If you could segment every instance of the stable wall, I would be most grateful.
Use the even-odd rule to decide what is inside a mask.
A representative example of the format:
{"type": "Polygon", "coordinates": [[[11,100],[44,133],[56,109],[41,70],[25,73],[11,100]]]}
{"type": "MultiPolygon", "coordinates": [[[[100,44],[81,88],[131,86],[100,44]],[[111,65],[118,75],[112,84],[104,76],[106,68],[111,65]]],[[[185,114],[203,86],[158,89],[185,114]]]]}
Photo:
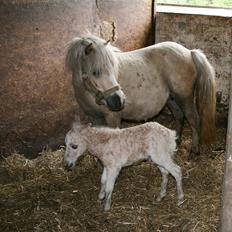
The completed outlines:
{"type": "MultiPolygon", "coordinates": [[[[204,52],[214,67],[216,72],[217,109],[219,116],[227,116],[230,91],[229,90],[231,73],[232,71],[232,10],[224,11],[225,16],[202,15],[198,14],[201,10],[201,13],[211,13],[217,14],[222,12],[215,9],[210,10],[194,8],[193,9],[191,14],[179,13],[175,13],[175,9],[168,7],[157,7],[156,22],[156,42],[169,41],[175,41],[185,46],[190,49],[199,48],[204,52]]],[[[176,8],[180,11],[182,8],[176,8]]]]}
{"type": "Polygon", "coordinates": [[[24,153],[35,153],[39,151],[46,145],[53,146],[63,143],[64,136],[73,118],[74,112],[78,110],[71,83],[71,76],[64,71],[64,60],[66,44],[74,37],[84,35],[87,31],[113,41],[113,45],[118,46],[123,50],[130,50],[146,46],[150,43],[152,16],[152,0],[134,0],[132,5],[130,0],[7,0],[0,0],[0,116],[0,154],[16,151],[24,153]]]}

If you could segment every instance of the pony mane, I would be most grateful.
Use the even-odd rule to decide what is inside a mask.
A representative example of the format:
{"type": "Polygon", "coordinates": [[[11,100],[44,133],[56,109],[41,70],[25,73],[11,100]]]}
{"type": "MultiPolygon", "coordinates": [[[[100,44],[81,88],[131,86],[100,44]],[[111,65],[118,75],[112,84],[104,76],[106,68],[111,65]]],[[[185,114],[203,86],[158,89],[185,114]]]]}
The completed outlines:
{"type": "Polygon", "coordinates": [[[112,73],[112,67],[117,74],[118,72],[118,61],[115,54],[116,51],[120,51],[118,48],[114,47],[108,43],[103,39],[97,37],[93,35],[89,35],[81,38],[75,38],[68,43],[68,47],[65,60],[65,65],[67,70],[72,72],[77,71],[80,75],[84,72],[88,74],[88,73],[92,73],[94,69],[98,68],[99,69],[106,70],[112,73]],[[86,53],[86,49],[92,42],[93,51],[88,55],[86,53]]]}

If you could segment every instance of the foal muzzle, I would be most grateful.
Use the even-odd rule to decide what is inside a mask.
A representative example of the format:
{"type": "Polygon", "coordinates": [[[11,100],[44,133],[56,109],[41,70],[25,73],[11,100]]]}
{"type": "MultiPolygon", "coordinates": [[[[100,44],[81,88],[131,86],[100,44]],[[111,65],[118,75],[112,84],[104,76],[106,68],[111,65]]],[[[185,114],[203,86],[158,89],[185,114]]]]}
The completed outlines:
{"type": "Polygon", "coordinates": [[[64,160],[64,169],[67,171],[72,171],[73,167],[74,169],[75,163],[71,162],[65,162],[64,160]]]}

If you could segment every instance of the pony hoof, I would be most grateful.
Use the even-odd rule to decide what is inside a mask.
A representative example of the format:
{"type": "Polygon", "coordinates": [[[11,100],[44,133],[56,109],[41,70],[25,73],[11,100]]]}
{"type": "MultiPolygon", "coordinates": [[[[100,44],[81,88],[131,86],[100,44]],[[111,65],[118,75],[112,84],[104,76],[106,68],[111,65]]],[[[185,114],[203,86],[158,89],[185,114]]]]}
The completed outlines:
{"type": "Polygon", "coordinates": [[[197,160],[199,158],[200,154],[200,152],[195,152],[191,151],[188,157],[188,160],[197,160]]]}
{"type": "Polygon", "coordinates": [[[179,136],[176,140],[177,145],[180,145],[181,143],[181,138],[179,136]]]}

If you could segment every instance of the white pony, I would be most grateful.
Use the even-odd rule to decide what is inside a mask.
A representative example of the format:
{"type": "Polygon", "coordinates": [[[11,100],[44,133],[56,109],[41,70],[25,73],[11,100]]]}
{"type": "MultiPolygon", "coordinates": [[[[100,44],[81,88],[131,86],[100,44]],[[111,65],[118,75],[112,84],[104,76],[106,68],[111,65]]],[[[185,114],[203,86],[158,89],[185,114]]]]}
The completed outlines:
{"type": "Polygon", "coordinates": [[[66,68],[72,72],[75,94],[80,107],[89,118],[93,125],[107,125],[111,127],[120,127],[121,118],[136,121],[146,121],[159,113],[167,103],[177,121],[177,137],[179,143],[181,136],[183,127],[184,117],[188,120],[192,130],[193,145],[189,157],[192,158],[199,153],[199,146],[200,134],[203,142],[210,142],[214,136],[215,128],[215,85],[214,70],[203,53],[198,50],[190,50],[174,42],[164,42],[141,49],[129,52],[121,52],[103,39],[93,36],[89,36],[81,38],[75,38],[69,45],[66,57],[66,68]]]}
{"type": "Polygon", "coordinates": [[[65,139],[66,149],[64,156],[64,164],[67,169],[70,169],[74,167],[78,158],[88,151],[91,154],[98,158],[104,166],[103,173],[101,179],[101,189],[99,195],[99,200],[105,200],[104,210],[106,211],[110,209],[111,203],[111,197],[116,179],[123,167],[131,165],[138,161],[147,160],[151,160],[157,164],[162,174],[162,178],[161,191],[156,201],[160,201],[166,194],[166,191],[168,179],[168,174],[171,173],[177,181],[178,205],[182,204],[184,195],[183,196],[182,183],[182,175],[181,168],[173,162],[173,156],[176,149],[175,132],[155,122],[150,122],[137,126],[124,129],[99,128],[91,127],[88,125],[75,124],[71,130],[67,134],[65,139]]]}

